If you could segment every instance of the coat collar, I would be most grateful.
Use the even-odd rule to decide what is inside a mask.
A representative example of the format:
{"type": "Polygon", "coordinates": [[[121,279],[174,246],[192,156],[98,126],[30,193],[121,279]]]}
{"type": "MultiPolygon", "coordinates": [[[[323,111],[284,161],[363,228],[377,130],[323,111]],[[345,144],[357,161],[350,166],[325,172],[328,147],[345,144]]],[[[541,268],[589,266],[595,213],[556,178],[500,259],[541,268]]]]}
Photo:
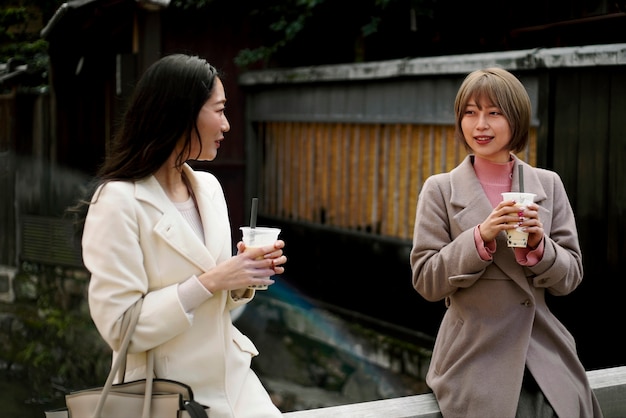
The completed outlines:
{"type": "Polygon", "coordinates": [[[205,244],[198,239],[188,223],[168,197],[154,176],[150,176],[135,183],[135,198],[151,205],[161,212],[161,217],[154,226],[154,232],[161,236],[171,247],[204,271],[216,265],[220,259],[231,254],[223,254],[223,241],[226,237],[230,243],[230,227],[223,225],[225,219],[219,214],[212,199],[216,191],[203,183],[201,188],[199,178],[192,168],[185,164],[182,170],[189,180],[197,202],[205,237],[205,244]]]}
{"type": "MultiPolygon", "coordinates": [[[[492,209],[487,198],[482,192],[482,187],[477,177],[473,167],[473,155],[468,155],[459,165],[450,172],[451,180],[451,203],[462,208],[467,207],[473,208],[477,205],[482,206],[490,212],[492,209]]],[[[520,191],[520,186],[519,175],[514,175],[519,172],[519,167],[523,167],[524,185],[525,190],[536,194],[535,201],[537,203],[543,201],[548,197],[534,167],[526,163],[513,154],[511,154],[514,161],[511,191],[520,191]]]]}

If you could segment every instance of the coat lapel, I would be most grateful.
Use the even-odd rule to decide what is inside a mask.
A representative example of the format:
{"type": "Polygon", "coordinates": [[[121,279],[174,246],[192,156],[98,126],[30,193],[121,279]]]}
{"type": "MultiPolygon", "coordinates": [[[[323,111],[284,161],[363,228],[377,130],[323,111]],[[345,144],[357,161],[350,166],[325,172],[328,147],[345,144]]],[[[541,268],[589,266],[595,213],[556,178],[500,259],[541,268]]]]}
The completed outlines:
{"type": "Polygon", "coordinates": [[[222,193],[221,186],[216,182],[212,185],[203,178],[188,165],[184,165],[183,170],[189,181],[195,195],[203,226],[205,238],[205,247],[217,262],[232,257],[232,241],[230,225],[226,208],[222,197],[215,194],[222,193]],[[226,239],[230,246],[225,247],[224,242],[226,239]]]}
{"type": "Polygon", "coordinates": [[[153,229],[154,233],[161,237],[172,249],[178,252],[203,271],[205,271],[216,264],[215,260],[205,246],[192,230],[190,226],[167,196],[154,176],[150,177],[142,181],[136,183],[135,190],[135,195],[138,200],[143,201],[153,206],[163,214],[160,218],[155,220],[153,229]]]}
{"type": "Polygon", "coordinates": [[[471,161],[471,157],[467,156],[461,164],[450,172],[451,180],[451,190],[450,203],[457,208],[454,218],[462,231],[473,227],[478,224],[482,223],[493,209],[476,175],[471,161]]]}

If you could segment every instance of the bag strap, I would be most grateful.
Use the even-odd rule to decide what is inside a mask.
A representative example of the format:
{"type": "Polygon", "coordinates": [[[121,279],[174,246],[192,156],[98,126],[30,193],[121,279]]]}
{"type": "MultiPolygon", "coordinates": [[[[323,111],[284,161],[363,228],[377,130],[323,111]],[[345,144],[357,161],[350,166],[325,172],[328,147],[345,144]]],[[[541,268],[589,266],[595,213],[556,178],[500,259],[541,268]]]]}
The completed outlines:
{"type": "Polygon", "coordinates": [[[208,415],[204,407],[199,403],[193,400],[188,401],[184,402],[184,407],[189,414],[191,418],[208,418],[208,415]]]}
{"type": "Polygon", "coordinates": [[[145,392],[144,403],[142,414],[142,418],[150,418],[150,411],[152,396],[153,387],[154,363],[154,354],[152,350],[149,350],[147,355],[146,376],[145,392]]]}
{"type": "MultiPolygon", "coordinates": [[[[127,352],[131,337],[137,324],[143,301],[143,296],[135,304],[131,309],[129,319],[127,323],[124,319],[122,323],[123,329],[123,337],[119,352],[112,365],[108,376],[103,388],[95,410],[92,418],[100,418],[101,416],[105,401],[112,387],[114,378],[123,362],[125,366],[127,352]]],[[[150,370],[149,379],[150,377],[150,397],[146,398],[151,399],[152,381],[152,370],[150,370]]],[[[145,413],[145,402],[144,405],[144,417],[145,413]]],[[[148,409],[148,415],[149,417],[149,407],[148,409]]]]}
{"type": "MultiPolygon", "coordinates": [[[[137,324],[143,301],[143,296],[135,304],[131,309],[128,321],[124,316],[122,324],[123,331],[123,338],[118,355],[115,360],[102,390],[99,400],[92,418],[100,418],[107,397],[112,387],[115,376],[123,364],[125,369],[127,351],[131,337],[137,324]]],[[[147,355],[145,392],[142,418],[150,418],[150,410],[152,398],[154,371],[154,355],[153,350],[148,350],[147,355]]],[[[184,403],[184,407],[188,411],[191,418],[208,418],[206,411],[198,402],[191,400],[184,403]]],[[[123,381],[123,374],[120,380],[123,381]]]]}
{"type": "MultiPolygon", "coordinates": [[[[130,312],[125,313],[122,318],[122,322],[121,326],[122,334],[123,336],[130,328],[131,318],[134,310],[130,310],[130,312]]],[[[120,365],[117,372],[118,376],[118,382],[124,382],[125,377],[126,367],[127,356],[123,356],[121,360],[120,365]]]]}

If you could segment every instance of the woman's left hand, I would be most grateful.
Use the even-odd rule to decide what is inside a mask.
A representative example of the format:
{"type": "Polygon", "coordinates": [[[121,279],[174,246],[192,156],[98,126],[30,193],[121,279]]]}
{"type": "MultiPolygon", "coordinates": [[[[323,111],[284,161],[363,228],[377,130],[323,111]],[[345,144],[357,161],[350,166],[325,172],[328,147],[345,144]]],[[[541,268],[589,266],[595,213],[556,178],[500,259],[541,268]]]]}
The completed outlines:
{"type": "Polygon", "coordinates": [[[538,204],[532,203],[527,205],[523,212],[523,220],[521,224],[525,231],[529,233],[527,244],[528,248],[535,249],[542,242],[544,235],[543,225],[539,218],[538,204]]]}
{"type": "MultiPolygon", "coordinates": [[[[266,252],[262,258],[272,260],[272,268],[275,274],[282,274],[285,270],[283,266],[286,263],[287,259],[283,252],[285,244],[284,240],[279,239],[274,243],[273,250],[274,251],[266,252]]],[[[240,255],[247,249],[243,241],[239,241],[237,244],[237,254],[240,255]]]]}

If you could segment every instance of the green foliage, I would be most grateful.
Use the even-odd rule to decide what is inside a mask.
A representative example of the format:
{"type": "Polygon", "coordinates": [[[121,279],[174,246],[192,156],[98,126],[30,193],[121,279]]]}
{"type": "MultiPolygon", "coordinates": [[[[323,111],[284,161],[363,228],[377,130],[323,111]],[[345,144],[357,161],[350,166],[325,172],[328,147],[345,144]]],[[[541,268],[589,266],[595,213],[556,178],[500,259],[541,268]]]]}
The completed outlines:
{"type": "MultiPolygon", "coordinates": [[[[272,0],[271,2],[265,1],[262,5],[252,9],[249,14],[252,25],[258,28],[257,32],[261,32],[263,28],[268,28],[270,33],[261,37],[263,45],[253,49],[245,49],[239,52],[235,59],[236,66],[244,68],[259,62],[265,66],[275,54],[287,46],[296,42],[299,35],[305,31],[314,19],[321,18],[322,8],[327,12],[333,6],[342,7],[328,0],[272,0]]],[[[359,7],[353,17],[360,26],[360,34],[357,35],[361,40],[378,33],[382,22],[382,16],[390,7],[402,5],[418,15],[426,15],[432,12],[432,0],[362,0],[358,2],[344,3],[343,7],[359,7]]]]}
{"type": "Polygon", "coordinates": [[[0,8],[0,42],[12,41],[18,38],[23,37],[26,31],[28,19],[32,18],[32,14],[24,7],[9,6],[4,8],[0,8]]]}
{"type": "Polygon", "coordinates": [[[0,61],[5,62],[12,58],[23,59],[37,49],[42,47],[40,42],[39,45],[34,44],[36,38],[27,30],[28,26],[27,24],[29,20],[34,18],[33,13],[28,11],[27,7],[15,6],[9,6],[4,8],[0,8],[0,61]]]}
{"type": "Polygon", "coordinates": [[[199,10],[203,9],[210,5],[215,0],[173,0],[171,3],[172,6],[186,10],[192,9],[199,10]]]}
{"type": "Polygon", "coordinates": [[[27,65],[29,70],[34,73],[46,71],[48,67],[48,42],[41,38],[40,31],[64,0],[6,0],[0,6],[0,62],[16,61],[27,65]]]}
{"type": "Polygon", "coordinates": [[[239,52],[234,60],[237,66],[244,68],[257,62],[262,62],[266,64],[272,56],[281,48],[285,46],[296,38],[299,33],[303,30],[307,22],[313,14],[316,7],[325,2],[327,0],[274,0],[271,4],[264,3],[261,8],[251,10],[250,15],[253,20],[261,26],[266,25],[274,35],[275,42],[270,42],[270,45],[263,45],[254,49],[245,49],[239,52]]]}
{"type": "Polygon", "coordinates": [[[265,61],[277,50],[279,46],[278,44],[275,44],[271,47],[267,47],[263,46],[252,50],[247,48],[240,51],[234,59],[235,64],[241,67],[245,67],[250,64],[261,61],[265,61]]]}
{"type": "Polygon", "coordinates": [[[42,397],[52,397],[54,390],[51,384],[51,380],[65,387],[79,388],[101,384],[104,378],[100,377],[94,381],[94,376],[98,376],[97,369],[98,353],[102,354],[104,350],[97,344],[100,340],[95,333],[92,324],[82,315],[75,312],[67,312],[57,308],[50,308],[46,310],[40,310],[37,316],[25,318],[25,328],[28,338],[22,349],[18,354],[17,360],[25,369],[36,393],[40,393],[42,397]]]}
{"type": "Polygon", "coordinates": [[[294,47],[308,36],[313,38],[314,26],[325,32],[331,31],[339,41],[346,41],[355,45],[354,57],[357,62],[362,55],[362,49],[365,39],[380,34],[385,24],[389,25],[388,17],[399,10],[405,12],[407,21],[411,15],[414,21],[413,25],[416,31],[420,19],[431,20],[436,0],[289,0],[239,1],[234,8],[225,7],[226,0],[172,0],[170,7],[190,12],[215,10],[221,13],[225,11],[241,14],[241,18],[246,20],[259,45],[240,50],[234,59],[235,64],[242,69],[255,65],[268,66],[272,60],[294,47]],[[342,28],[326,25],[330,21],[329,14],[345,16],[346,25],[342,28]],[[356,26],[356,32],[351,29],[356,26]]]}
{"type": "Polygon", "coordinates": [[[364,25],[363,24],[362,31],[363,35],[366,37],[373,34],[377,32],[381,19],[378,17],[372,17],[370,21],[364,25]]]}

